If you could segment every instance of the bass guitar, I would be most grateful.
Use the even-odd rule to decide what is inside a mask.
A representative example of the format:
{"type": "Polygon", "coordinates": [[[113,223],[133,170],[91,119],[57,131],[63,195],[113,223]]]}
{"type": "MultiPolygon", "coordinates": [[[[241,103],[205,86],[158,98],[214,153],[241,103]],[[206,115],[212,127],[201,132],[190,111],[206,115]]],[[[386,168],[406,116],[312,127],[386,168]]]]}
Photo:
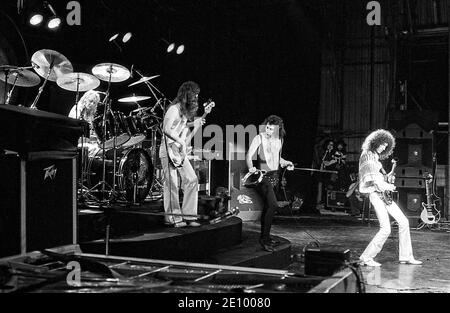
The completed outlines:
{"type": "Polygon", "coordinates": [[[432,184],[433,180],[433,176],[429,173],[425,180],[426,186],[426,191],[427,203],[422,202],[423,209],[421,213],[420,217],[423,223],[428,224],[434,224],[438,222],[439,218],[436,218],[439,216],[440,212],[436,209],[436,205],[434,200],[433,199],[432,184]]]}
{"type": "MultiPolygon", "coordinates": [[[[389,173],[385,175],[385,180],[387,183],[394,184],[395,182],[395,169],[397,165],[398,159],[394,158],[393,158],[391,162],[392,163],[392,167],[390,172],[389,173]]],[[[385,190],[387,191],[382,191],[378,192],[380,197],[384,202],[384,203],[388,205],[392,204],[393,200],[393,192],[389,190],[385,190]]]]}
{"type": "MultiPolygon", "coordinates": [[[[182,167],[187,155],[191,152],[192,146],[184,151],[183,152],[182,145],[177,142],[170,142],[167,146],[168,157],[173,166],[178,167],[182,167]]],[[[186,145],[189,144],[194,134],[192,131],[188,136],[189,128],[190,127],[186,127],[181,134],[180,137],[185,143],[186,145]]],[[[204,113],[200,118],[203,119],[211,112],[213,107],[215,107],[215,103],[210,99],[204,105],[204,113]]]]}

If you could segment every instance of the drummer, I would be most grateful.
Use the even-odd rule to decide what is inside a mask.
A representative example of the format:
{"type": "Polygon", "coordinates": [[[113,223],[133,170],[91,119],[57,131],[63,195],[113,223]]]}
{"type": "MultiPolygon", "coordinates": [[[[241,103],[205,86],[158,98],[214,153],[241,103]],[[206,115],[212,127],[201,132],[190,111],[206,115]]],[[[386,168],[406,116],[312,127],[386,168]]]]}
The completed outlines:
{"type": "Polygon", "coordinates": [[[264,130],[258,135],[254,137],[247,153],[246,162],[250,173],[258,171],[253,164],[253,155],[257,153],[257,168],[267,172],[261,182],[254,187],[262,198],[264,202],[261,218],[261,230],[259,242],[264,251],[274,252],[274,246],[277,242],[270,238],[270,231],[274,213],[278,206],[274,189],[278,182],[278,171],[280,167],[290,170],[294,170],[294,164],[290,161],[284,160],[281,156],[283,141],[285,135],[284,122],[279,116],[271,115],[264,120],[263,124],[264,130]]]}
{"type": "MultiPolygon", "coordinates": [[[[78,105],[74,105],[69,113],[69,117],[77,119],[81,119],[86,121],[89,123],[90,131],[90,137],[85,144],[85,146],[87,145],[89,149],[97,147],[97,138],[94,132],[93,127],[93,121],[95,117],[97,110],[98,103],[100,102],[100,96],[98,92],[94,90],[89,90],[84,94],[78,102],[78,105]],[[89,146],[92,145],[92,147],[89,146]]],[[[81,138],[79,144],[81,146],[81,138]]]]}

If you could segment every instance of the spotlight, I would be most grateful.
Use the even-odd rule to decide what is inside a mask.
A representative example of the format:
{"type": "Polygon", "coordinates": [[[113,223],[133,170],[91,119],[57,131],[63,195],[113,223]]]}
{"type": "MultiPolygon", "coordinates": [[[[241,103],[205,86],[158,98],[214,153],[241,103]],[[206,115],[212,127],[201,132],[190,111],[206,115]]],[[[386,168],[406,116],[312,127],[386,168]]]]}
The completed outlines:
{"type": "Polygon", "coordinates": [[[50,29],[55,29],[59,27],[61,23],[61,19],[59,17],[55,16],[53,17],[48,21],[47,26],[50,29]]]}
{"type": "Polygon", "coordinates": [[[32,12],[30,16],[29,21],[30,25],[35,26],[37,26],[41,24],[44,20],[44,18],[48,18],[48,20],[46,24],[49,29],[54,29],[58,28],[61,24],[62,20],[61,19],[56,13],[54,9],[50,3],[46,1],[44,1],[39,9],[32,12]]]}
{"type": "Polygon", "coordinates": [[[178,55],[183,53],[185,48],[183,44],[181,45],[177,48],[176,52],[178,55]]]}
{"type": "Polygon", "coordinates": [[[51,4],[46,1],[44,1],[44,7],[49,10],[51,14],[49,19],[47,23],[47,27],[50,29],[55,29],[59,27],[61,23],[61,20],[57,15],[54,9],[51,4]]]}
{"type": "Polygon", "coordinates": [[[43,20],[43,15],[39,13],[33,13],[30,18],[29,21],[30,24],[34,26],[37,26],[41,24],[43,20]]]}
{"type": "Polygon", "coordinates": [[[168,53],[172,52],[175,48],[175,43],[171,43],[167,48],[167,53],[168,53]]]}
{"type": "Polygon", "coordinates": [[[117,38],[119,34],[117,33],[115,34],[109,38],[109,42],[111,42],[115,40],[117,38]]]}
{"type": "Polygon", "coordinates": [[[124,43],[128,42],[131,38],[132,37],[132,33],[131,32],[127,32],[126,35],[125,33],[122,39],[123,44],[124,43]]]}

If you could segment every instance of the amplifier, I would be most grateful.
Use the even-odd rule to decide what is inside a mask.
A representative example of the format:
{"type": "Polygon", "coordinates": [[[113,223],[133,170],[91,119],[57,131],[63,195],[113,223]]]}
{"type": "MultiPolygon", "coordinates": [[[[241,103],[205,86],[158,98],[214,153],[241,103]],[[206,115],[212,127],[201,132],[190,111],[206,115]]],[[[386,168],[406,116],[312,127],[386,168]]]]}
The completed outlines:
{"type": "Polygon", "coordinates": [[[76,244],[77,240],[76,225],[77,225],[76,204],[76,160],[75,156],[71,158],[64,156],[59,156],[57,151],[50,153],[45,153],[39,157],[33,158],[34,153],[30,153],[27,161],[19,158],[16,154],[12,154],[0,156],[0,172],[4,175],[4,179],[0,181],[0,189],[2,193],[0,200],[0,257],[17,255],[41,249],[76,244]]]}
{"type": "Polygon", "coordinates": [[[336,247],[323,247],[321,248],[307,248],[305,252],[305,275],[324,276],[332,276],[336,272],[342,269],[345,265],[345,263],[350,261],[350,250],[336,247]]]}
{"type": "Polygon", "coordinates": [[[341,191],[337,191],[327,190],[327,207],[332,208],[340,208],[344,209],[349,208],[348,201],[347,202],[346,192],[341,191]]]}

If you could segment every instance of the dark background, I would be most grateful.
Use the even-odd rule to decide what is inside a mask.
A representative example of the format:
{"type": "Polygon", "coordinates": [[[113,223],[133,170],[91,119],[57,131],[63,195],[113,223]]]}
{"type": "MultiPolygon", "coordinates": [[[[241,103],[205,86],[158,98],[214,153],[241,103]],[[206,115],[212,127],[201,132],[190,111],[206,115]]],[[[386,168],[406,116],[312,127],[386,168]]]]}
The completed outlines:
{"type": "MultiPolygon", "coordinates": [[[[76,72],[91,73],[91,69],[97,64],[107,62],[117,63],[130,68],[132,64],[146,76],[162,75],[151,82],[169,98],[173,99],[180,84],[188,80],[195,80],[201,86],[200,103],[211,97],[217,105],[206,122],[220,125],[259,124],[270,114],[277,114],[285,120],[287,134],[283,157],[306,167],[310,167],[316,128],[320,90],[320,66],[321,58],[320,11],[313,1],[186,1],[182,0],[154,1],[134,0],[130,1],[100,0],[81,1],[81,26],[68,26],[66,22],[66,1],[56,1],[50,2],[64,21],[58,31],[47,30],[45,26],[35,27],[28,25],[28,18],[34,4],[39,5],[40,1],[25,1],[24,10],[18,15],[16,1],[9,1],[3,10],[9,17],[3,15],[1,32],[13,47],[9,63],[24,66],[29,65],[33,53],[41,49],[51,49],[60,52],[70,60],[76,72]],[[122,51],[108,40],[114,33],[132,32],[133,36],[126,45],[119,41],[122,51]],[[185,52],[180,55],[165,52],[167,45],[164,41],[185,44],[185,52]],[[23,42],[19,36],[17,30],[23,35],[23,42]]],[[[75,100],[75,93],[63,90],[53,82],[49,82],[38,103],[39,109],[67,115],[75,100]]],[[[133,94],[152,96],[143,84],[128,89],[129,84],[138,78],[134,77],[128,81],[111,84],[112,109],[127,112],[137,107],[133,104],[118,103],[117,99],[133,94]]],[[[38,91],[39,86],[31,88],[18,88],[15,98],[16,102],[29,107],[38,91]]],[[[309,184],[302,179],[311,177],[298,172],[291,174],[291,189],[298,189],[309,184]]],[[[143,106],[151,106],[157,101],[153,99],[139,103],[143,106]]],[[[102,82],[98,90],[106,90],[107,84],[102,82]]]]}

